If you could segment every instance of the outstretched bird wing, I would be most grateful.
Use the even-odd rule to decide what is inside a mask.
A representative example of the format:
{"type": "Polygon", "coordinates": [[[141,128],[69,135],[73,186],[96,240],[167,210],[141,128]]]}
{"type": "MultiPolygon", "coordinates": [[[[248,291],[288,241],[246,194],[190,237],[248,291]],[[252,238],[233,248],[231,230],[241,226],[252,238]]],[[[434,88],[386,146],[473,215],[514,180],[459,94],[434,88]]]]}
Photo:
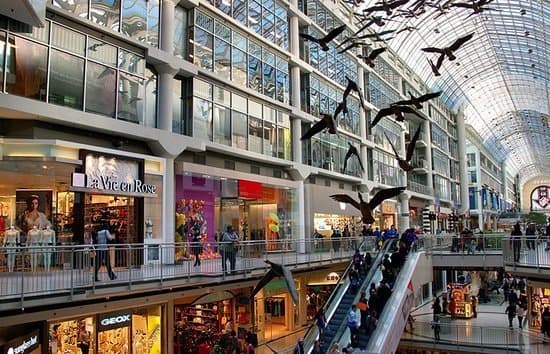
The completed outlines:
{"type": "Polygon", "coordinates": [[[406,155],[406,160],[408,163],[411,159],[415,149],[415,145],[420,135],[421,127],[419,126],[416,131],[407,148],[406,155]]]}
{"type": "Polygon", "coordinates": [[[341,25],[341,26],[334,28],[329,32],[328,33],[323,39],[324,42],[327,43],[331,41],[344,31],[346,27],[346,25],[341,25]]]}
{"type": "Polygon", "coordinates": [[[442,91],[437,91],[439,92],[434,92],[419,96],[417,99],[420,102],[425,102],[429,100],[433,99],[440,96],[442,93],[442,91]]]}
{"type": "Polygon", "coordinates": [[[328,125],[325,118],[323,118],[313,125],[300,139],[300,140],[304,140],[309,139],[316,134],[320,132],[328,127],[328,125]]]}
{"type": "Polygon", "coordinates": [[[279,265],[282,269],[284,279],[287,287],[292,298],[294,302],[294,304],[298,305],[298,294],[294,280],[291,272],[288,268],[283,265],[279,265]]]}
{"type": "Polygon", "coordinates": [[[384,108],[379,111],[373,120],[371,124],[371,128],[375,126],[383,117],[394,114],[393,113],[393,108],[391,107],[387,107],[389,108],[384,108]]]}
{"type": "Polygon", "coordinates": [[[301,33],[298,35],[306,40],[312,41],[318,43],[319,43],[320,40],[317,38],[310,35],[306,33],[301,33]]]}
{"type": "Polygon", "coordinates": [[[448,48],[452,51],[455,51],[461,47],[461,46],[472,38],[473,38],[474,34],[475,33],[472,33],[465,36],[459,38],[448,48]]]}
{"type": "Polygon", "coordinates": [[[438,53],[442,54],[444,53],[442,49],[433,47],[428,47],[424,48],[421,48],[422,51],[427,52],[434,53],[438,53]]]}
{"type": "Polygon", "coordinates": [[[399,154],[391,140],[387,135],[385,131],[384,134],[386,138],[390,144],[390,146],[391,146],[395,156],[398,159],[396,160],[400,160],[401,159],[399,154]]]}
{"type": "Polygon", "coordinates": [[[345,203],[350,204],[357,209],[360,210],[360,206],[359,203],[348,195],[344,194],[334,194],[336,195],[332,195],[329,197],[336,201],[345,203]]]}
{"type": "Polygon", "coordinates": [[[379,55],[387,49],[384,47],[381,48],[375,49],[369,54],[369,58],[372,60],[375,60],[378,55],[379,55]]]}
{"type": "Polygon", "coordinates": [[[252,299],[253,299],[255,295],[273,279],[277,276],[278,276],[273,268],[272,268],[263,276],[252,291],[250,297],[252,299]]]}
{"type": "Polygon", "coordinates": [[[375,194],[373,198],[369,201],[369,205],[371,209],[373,209],[377,206],[383,201],[387,199],[392,198],[398,195],[407,188],[405,187],[396,187],[394,188],[390,188],[382,190],[375,194]]]}
{"type": "Polygon", "coordinates": [[[419,114],[416,110],[408,106],[401,106],[401,111],[407,113],[415,114],[417,116],[422,119],[426,119],[424,117],[419,114]]]}

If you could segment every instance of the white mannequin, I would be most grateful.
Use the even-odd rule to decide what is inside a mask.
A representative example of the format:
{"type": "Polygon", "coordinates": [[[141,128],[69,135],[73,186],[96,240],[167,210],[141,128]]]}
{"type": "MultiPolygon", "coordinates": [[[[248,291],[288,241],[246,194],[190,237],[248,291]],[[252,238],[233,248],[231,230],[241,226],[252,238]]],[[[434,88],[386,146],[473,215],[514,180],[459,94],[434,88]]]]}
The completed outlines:
{"type": "Polygon", "coordinates": [[[56,238],[55,231],[51,229],[50,225],[48,225],[45,230],[42,231],[42,235],[41,242],[42,240],[43,251],[44,263],[45,271],[49,272],[51,264],[52,259],[52,255],[54,251],[56,243],[56,238]]]}
{"type": "Polygon", "coordinates": [[[31,270],[34,272],[36,271],[36,268],[39,262],[40,255],[41,237],[41,233],[36,225],[27,233],[27,243],[28,251],[30,255],[31,270]]]}
{"type": "Polygon", "coordinates": [[[3,246],[6,247],[8,270],[9,272],[13,272],[14,268],[16,255],[17,251],[17,247],[19,246],[20,240],[20,232],[15,229],[12,224],[9,229],[5,233],[3,242],[3,246]]]}

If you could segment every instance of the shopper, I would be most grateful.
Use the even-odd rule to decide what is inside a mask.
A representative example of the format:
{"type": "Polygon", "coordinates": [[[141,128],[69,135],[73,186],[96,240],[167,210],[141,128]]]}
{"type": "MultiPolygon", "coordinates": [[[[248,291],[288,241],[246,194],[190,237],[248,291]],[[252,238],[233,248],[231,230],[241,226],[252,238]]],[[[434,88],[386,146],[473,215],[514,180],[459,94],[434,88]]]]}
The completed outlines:
{"type": "Polygon", "coordinates": [[[77,341],[78,339],[78,345],[77,345],[80,349],[82,354],[88,354],[89,352],[90,345],[91,339],[91,334],[86,328],[86,324],[81,322],[80,326],[77,341]]]}
{"type": "Polygon", "coordinates": [[[550,307],[546,306],[542,314],[541,329],[541,333],[543,333],[546,337],[550,337],[550,307]]]}
{"type": "Polygon", "coordinates": [[[512,329],[513,327],[513,320],[516,316],[516,304],[514,303],[509,303],[505,311],[506,314],[507,312],[509,324],[509,328],[512,329]]]}
{"type": "Polygon", "coordinates": [[[222,237],[222,243],[220,247],[222,258],[222,270],[225,274],[227,270],[227,261],[229,260],[231,272],[235,271],[236,265],[236,256],[239,239],[237,234],[233,226],[228,225],[222,237]]]}
{"type": "Polygon", "coordinates": [[[525,308],[522,306],[524,305],[520,303],[516,305],[516,311],[518,319],[519,326],[519,330],[523,328],[523,322],[525,314],[525,308]]]}
{"type": "Polygon", "coordinates": [[[201,228],[199,224],[195,224],[192,231],[191,240],[191,248],[192,252],[195,257],[194,267],[202,265],[201,264],[200,255],[203,251],[202,242],[201,232],[201,228]]]}
{"type": "Polygon", "coordinates": [[[353,343],[355,340],[358,333],[358,330],[360,326],[360,314],[357,308],[357,304],[352,304],[351,308],[348,313],[348,318],[347,325],[351,333],[351,342],[353,343]]]}
{"type": "Polygon", "coordinates": [[[327,324],[327,323],[323,308],[321,306],[317,312],[314,319],[319,331],[319,338],[321,338],[322,337],[327,324]]]}
{"type": "Polygon", "coordinates": [[[518,220],[514,226],[511,235],[512,246],[513,250],[514,260],[515,263],[519,262],[520,258],[521,248],[521,238],[522,234],[520,224],[518,220]]]}
{"type": "Polygon", "coordinates": [[[99,281],[98,272],[103,263],[106,267],[110,279],[113,280],[117,278],[115,274],[112,269],[111,264],[110,256],[107,245],[107,240],[114,240],[115,238],[109,231],[109,226],[107,222],[103,222],[100,227],[100,230],[97,232],[95,250],[96,255],[95,266],[95,281],[99,281]]]}
{"type": "Polygon", "coordinates": [[[432,320],[431,326],[434,332],[434,339],[437,341],[441,340],[440,339],[440,328],[441,330],[439,316],[435,316],[433,322],[432,320]]]}
{"type": "Polygon", "coordinates": [[[442,312],[442,310],[439,297],[436,297],[434,302],[432,306],[433,312],[433,318],[439,317],[442,312]]]}
{"type": "Polygon", "coordinates": [[[474,319],[475,318],[477,318],[477,307],[478,302],[476,296],[471,296],[471,306],[474,319]]]}

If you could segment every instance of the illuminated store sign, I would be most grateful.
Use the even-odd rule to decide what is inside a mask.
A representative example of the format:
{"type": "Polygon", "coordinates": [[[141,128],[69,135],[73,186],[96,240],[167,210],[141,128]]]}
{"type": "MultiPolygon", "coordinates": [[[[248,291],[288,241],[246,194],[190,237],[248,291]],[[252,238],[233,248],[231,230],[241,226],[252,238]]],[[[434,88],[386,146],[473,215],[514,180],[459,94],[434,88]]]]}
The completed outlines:
{"type": "Polygon", "coordinates": [[[123,312],[125,313],[108,314],[100,316],[99,321],[99,330],[104,331],[116,328],[125,327],[129,326],[131,319],[131,312],[123,312]]]}
{"type": "Polygon", "coordinates": [[[31,352],[38,347],[39,343],[39,334],[37,330],[23,337],[20,337],[9,342],[4,348],[4,354],[25,354],[31,352]]]}
{"type": "Polygon", "coordinates": [[[92,153],[87,153],[84,158],[85,168],[85,173],[73,173],[71,182],[72,190],[77,191],[126,195],[131,196],[156,197],[157,187],[156,185],[145,183],[141,175],[139,161],[135,160],[127,160],[112,156],[105,156],[92,153]]]}

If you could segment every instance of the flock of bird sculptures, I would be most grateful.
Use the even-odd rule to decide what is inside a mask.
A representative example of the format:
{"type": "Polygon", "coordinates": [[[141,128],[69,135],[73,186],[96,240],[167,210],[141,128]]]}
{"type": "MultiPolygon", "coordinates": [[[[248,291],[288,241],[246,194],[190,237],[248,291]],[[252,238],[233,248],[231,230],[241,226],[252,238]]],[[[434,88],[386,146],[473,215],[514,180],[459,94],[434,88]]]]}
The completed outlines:
{"type": "MultiPolygon", "coordinates": [[[[354,48],[367,48],[371,45],[364,41],[368,38],[375,42],[382,41],[387,41],[391,39],[382,37],[391,34],[396,35],[405,31],[415,31],[415,27],[407,26],[398,31],[388,30],[371,33],[361,33],[373,25],[384,26],[387,21],[395,21],[399,18],[417,18],[423,14],[427,14],[429,9],[435,9],[435,18],[447,13],[451,8],[463,8],[471,10],[470,16],[494,9],[486,6],[495,0],[472,0],[468,2],[458,2],[454,0],[398,0],[390,1],[382,0],[371,6],[362,10],[362,13],[354,13],[361,27],[352,35],[342,40],[335,48],[339,49],[338,53],[343,53],[354,48]],[[374,14],[379,12],[385,13],[386,17],[374,14]],[[405,8],[410,1],[411,5],[405,8]]],[[[326,131],[330,134],[337,134],[337,119],[340,114],[348,114],[347,101],[348,95],[353,91],[359,95],[361,108],[366,112],[367,110],[361,90],[357,83],[346,76],[347,83],[342,100],[337,106],[333,114],[327,113],[321,113],[321,119],[317,122],[302,136],[301,140],[309,139],[322,131],[326,131]]],[[[385,200],[397,196],[406,189],[404,186],[379,190],[368,203],[364,201],[362,195],[358,192],[359,202],[346,194],[336,194],[330,196],[333,200],[351,205],[360,211],[362,224],[370,224],[374,223],[373,210],[385,200]]],[[[405,118],[404,113],[415,115],[421,119],[426,119],[415,110],[422,109],[422,103],[440,96],[442,91],[415,96],[409,92],[411,99],[394,102],[389,107],[380,109],[370,124],[373,128],[382,118],[393,115],[397,121],[403,122],[405,118]]],[[[422,52],[437,54],[436,62],[429,58],[427,60],[434,76],[439,76],[445,57],[450,61],[456,60],[455,52],[474,37],[474,32],[457,39],[448,46],[440,48],[436,47],[421,48],[422,52]]],[[[295,303],[297,303],[297,291],[290,271],[281,265],[266,261],[271,266],[271,270],[265,274],[252,292],[252,297],[274,277],[283,276],[295,303]]],[[[406,156],[402,158],[389,137],[384,133],[392,149],[401,169],[408,172],[412,170],[411,159],[415,149],[415,145],[421,133],[419,126],[406,149],[406,156]]],[[[300,33],[300,37],[306,40],[317,43],[322,51],[330,51],[329,44],[346,30],[346,24],[331,29],[324,37],[318,38],[306,33],[300,33]]],[[[349,147],[344,159],[342,173],[346,170],[348,160],[353,156],[357,158],[362,172],[364,167],[356,147],[349,142],[349,147]]],[[[386,48],[373,49],[368,55],[356,55],[371,67],[375,66],[375,60],[386,48]]],[[[357,7],[362,4],[364,0],[343,0],[344,2],[357,7]]]]}
{"type": "MultiPolygon", "coordinates": [[[[387,41],[391,39],[382,37],[390,34],[397,35],[404,31],[414,31],[415,27],[407,26],[398,31],[388,30],[371,33],[362,33],[368,28],[374,25],[383,26],[389,21],[397,21],[397,18],[417,18],[424,14],[428,14],[428,9],[434,9],[435,17],[445,14],[452,8],[463,8],[471,10],[470,15],[493,9],[486,6],[495,0],[482,0],[466,2],[460,2],[453,0],[398,0],[390,1],[382,0],[371,6],[363,9],[361,13],[354,13],[359,23],[359,30],[349,36],[340,39],[340,43],[333,45],[341,54],[353,48],[367,48],[371,45],[365,41],[366,37],[374,41],[387,41]]],[[[366,112],[367,110],[360,87],[353,80],[346,76],[347,84],[341,101],[332,114],[325,112],[321,113],[321,119],[302,135],[301,140],[306,140],[323,131],[333,134],[338,134],[338,116],[348,114],[347,101],[349,94],[353,91],[358,94],[361,108],[366,112]]],[[[416,110],[423,108],[422,103],[441,96],[442,91],[428,93],[417,97],[409,92],[410,99],[402,100],[392,103],[388,107],[380,109],[370,123],[372,129],[383,117],[394,116],[396,121],[403,122],[406,114],[414,115],[421,119],[426,119],[416,110]]],[[[375,195],[369,203],[364,202],[360,193],[358,202],[343,194],[332,195],[331,198],[337,201],[350,204],[361,211],[363,222],[369,224],[373,222],[372,209],[386,199],[394,197],[403,191],[404,187],[384,189],[375,195]]],[[[437,60],[427,59],[434,75],[439,76],[444,60],[452,61],[456,59],[455,52],[461,48],[464,44],[473,38],[474,32],[454,40],[450,45],[441,48],[435,47],[420,48],[424,52],[438,55],[437,60]]],[[[420,126],[411,139],[406,151],[405,158],[401,157],[390,138],[384,133],[391,146],[400,168],[407,172],[413,169],[411,161],[420,132],[420,126]]],[[[317,43],[322,51],[330,51],[329,43],[343,34],[346,29],[345,24],[331,29],[325,36],[320,38],[304,33],[299,34],[305,40],[317,43]]],[[[357,159],[362,173],[364,166],[357,149],[353,144],[349,143],[349,147],[344,159],[342,173],[346,170],[349,159],[353,156],[357,159]]],[[[375,59],[387,49],[382,47],[370,51],[368,55],[360,54],[356,56],[371,67],[375,67],[375,59]]],[[[357,7],[361,5],[364,0],[343,0],[344,2],[357,7]]]]}

